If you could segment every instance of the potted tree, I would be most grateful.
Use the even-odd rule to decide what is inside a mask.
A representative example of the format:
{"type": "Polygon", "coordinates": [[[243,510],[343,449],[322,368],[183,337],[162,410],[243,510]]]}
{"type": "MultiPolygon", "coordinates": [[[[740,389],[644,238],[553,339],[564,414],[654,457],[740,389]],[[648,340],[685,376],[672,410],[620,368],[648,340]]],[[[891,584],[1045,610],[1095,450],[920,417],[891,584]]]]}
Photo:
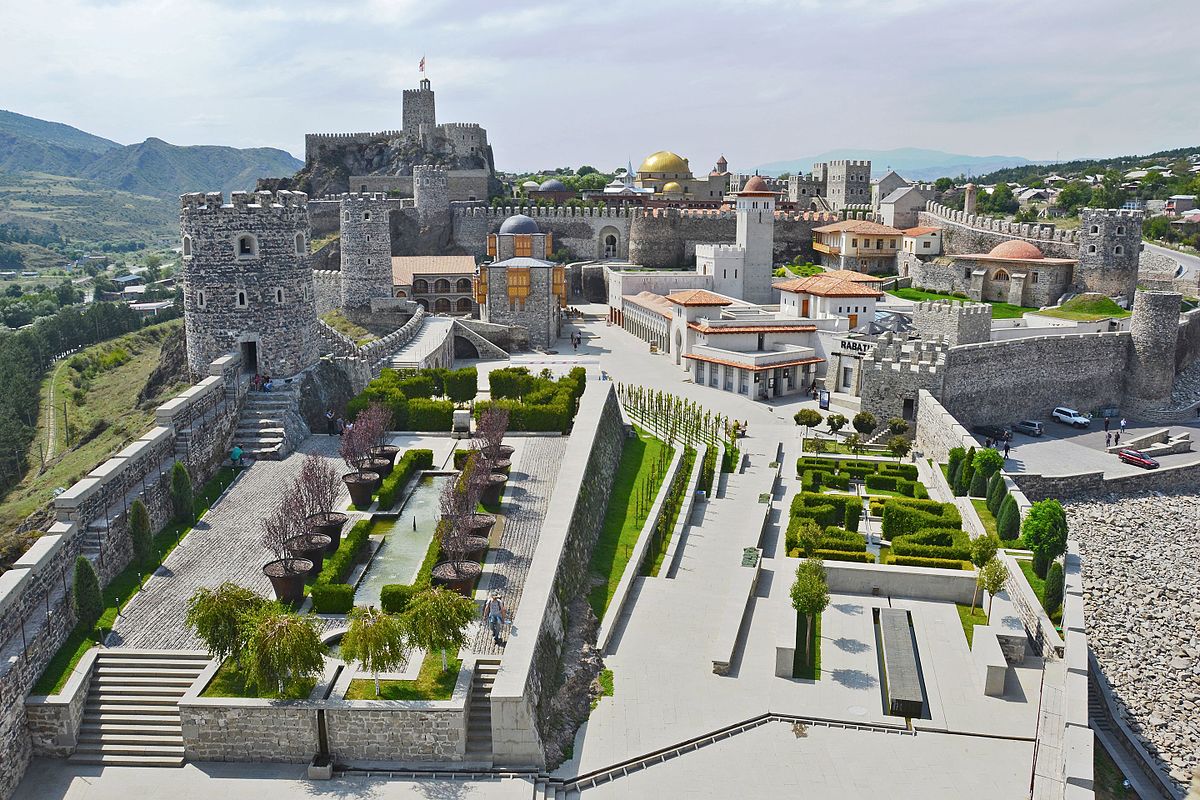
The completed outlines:
{"type": "Polygon", "coordinates": [[[482,492],[491,475],[483,470],[480,457],[477,453],[472,453],[466,461],[458,482],[463,493],[467,513],[463,515],[463,523],[469,535],[487,538],[496,522],[496,517],[491,514],[478,511],[482,492]]]}
{"type": "Polygon", "coordinates": [[[390,474],[401,448],[395,445],[385,443],[387,434],[391,427],[392,417],[392,412],[387,406],[380,403],[372,403],[359,414],[356,420],[356,426],[365,422],[368,426],[368,431],[376,435],[369,451],[374,465],[386,461],[387,465],[381,474],[385,476],[390,474]]]}
{"type": "Polygon", "coordinates": [[[356,424],[347,429],[342,438],[339,451],[344,463],[353,471],[342,476],[342,480],[346,485],[354,506],[365,508],[371,504],[373,494],[379,487],[381,480],[380,473],[365,469],[370,459],[370,449],[372,445],[371,432],[365,427],[361,427],[356,424]]]}
{"type": "Polygon", "coordinates": [[[495,469],[507,471],[514,448],[503,444],[503,439],[508,427],[509,413],[507,409],[492,405],[482,411],[477,424],[477,434],[482,443],[482,452],[492,462],[495,469]]]}
{"type": "Polygon", "coordinates": [[[437,534],[440,538],[440,551],[447,559],[434,566],[431,573],[431,582],[435,585],[439,585],[465,596],[470,596],[475,582],[482,572],[482,564],[466,557],[471,544],[455,525],[448,522],[438,526],[437,534]]]}
{"type": "Polygon", "coordinates": [[[333,510],[342,483],[337,471],[327,459],[310,453],[303,463],[294,489],[300,498],[305,512],[304,526],[307,531],[331,537],[328,553],[334,553],[340,544],[341,532],[348,519],[347,514],[333,510]]]}
{"type": "MultiPolygon", "coordinates": [[[[459,480],[446,482],[439,499],[439,504],[443,519],[443,524],[449,526],[453,531],[453,536],[461,539],[459,545],[465,557],[473,558],[486,551],[488,544],[487,536],[474,533],[480,524],[475,519],[476,498],[469,488],[470,484],[469,475],[460,475],[459,480]]],[[[473,462],[469,460],[468,466],[473,462]]],[[[488,525],[487,530],[492,526],[488,525]]]]}
{"type": "Polygon", "coordinates": [[[283,603],[296,608],[303,600],[303,589],[305,580],[315,564],[309,559],[296,557],[290,552],[287,544],[297,531],[296,514],[288,508],[286,497],[262,522],[263,534],[261,541],[264,546],[275,554],[275,559],[264,565],[262,570],[271,583],[277,599],[283,603]]]}

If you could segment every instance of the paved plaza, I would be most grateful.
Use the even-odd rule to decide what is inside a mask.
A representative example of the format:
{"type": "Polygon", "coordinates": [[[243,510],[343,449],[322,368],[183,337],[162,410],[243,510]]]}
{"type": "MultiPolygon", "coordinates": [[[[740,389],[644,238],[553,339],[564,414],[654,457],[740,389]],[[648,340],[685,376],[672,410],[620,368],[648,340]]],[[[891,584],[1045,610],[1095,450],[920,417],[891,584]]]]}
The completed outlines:
{"type": "MultiPolygon", "coordinates": [[[[1029,473],[1047,475],[1062,475],[1101,470],[1108,477],[1141,473],[1143,468],[1121,462],[1114,453],[1105,452],[1105,435],[1102,420],[1096,419],[1088,429],[1076,429],[1048,419],[1043,421],[1045,432],[1042,437],[1030,437],[1014,432],[1009,458],[1004,469],[1013,473],[1029,473]]],[[[1200,421],[1191,421],[1152,425],[1130,420],[1130,424],[1122,438],[1124,442],[1136,436],[1167,429],[1173,434],[1190,433],[1194,442],[1200,438],[1200,421]]],[[[1200,450],[1191,452],[1154,457],[1164,467],[1176,466],[1200,462],[1200,450]]],[[[1118,417],[1111,425],[1112,431],[1119,430],[1118,417]]]]}

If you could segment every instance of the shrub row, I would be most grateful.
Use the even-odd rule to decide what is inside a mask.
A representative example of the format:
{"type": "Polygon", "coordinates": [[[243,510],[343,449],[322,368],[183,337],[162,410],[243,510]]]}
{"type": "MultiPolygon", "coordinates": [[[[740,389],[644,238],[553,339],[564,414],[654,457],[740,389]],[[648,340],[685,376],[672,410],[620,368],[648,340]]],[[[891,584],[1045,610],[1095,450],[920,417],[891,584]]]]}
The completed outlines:
{"type": "Polygon", "coordinates": [[[803,471],[802,478],[802,489],[811,492],[820,492],[823,487],[845,490],[849,489],[850,476],[846,474],[836,474],[822,470],[811,469],[803,471]]]}
{"type": "Polygon", "coordinates": [[[819,549],[814,552],[814,557],[824,560],[863,563],[875,563],[875,555],[867,552],[852,552],[828,549],[819,549]]]}
{"type": "Polygon", "coordinates": [[[900,566],[928,567],[933,568],[956,570],[960,570],[964,569],[964,561],[896,555],[893,554],[890,558],[889,563],[900,566]]]}
{"type": "Polygon", "coordinates": [[[353,588],[345,582],[369,536],[371,521],[366,518],[356,523],[343,537],[337,550],[325,559],[321,572],[312,588],[313,610],[318,613],[346,613],[353,604],[353,588]]]}
{"type": "Polygon", "coordinates": [[[899,492],[907,496],[919,499],[928,499],[928,494],[923,484],[918,481],[906,479],[898,475],[877,474],[866,476],[865,484],[868,490],[872,489],[899,492]]]}
{"type": "Polygon", "coordinates": [[[918,476],[917,467],[912,464],[900,464],[888,462],[853,460],[842,458],[828,458],[808,456],[803,456],[797,459],[797,475],[807,470],[819,470],[839,474],[847,474],[858,480],[872,474],[896,476],[908,480],[916,480],[918,476]]]}
{"type": "Polygon", "coordinates": [[[892,541],[892,553],[898,555],[953,560],[971,560],[969,539],[966,532],[935,528],[921,530],[913,534],[900,536],[892,541]]]}
{"type": "Polygon", "coordinates": [[[471,401],[476,395],[477,375],[475,367],[453,370],[430,368],[413,373],[402,373],[392,369],[384,369],[379,377],[371,381],[364,390],[346,405],[346,417],[352,419],[372,402],[383,403],[392,413],[391,430],[446,431],[450,429],[454,403],[471,401]],[[434,400],[441,397],[445,400],[434,400]]]}
{"type": "Polygon", "coordinates": [[[794,497],[791,506],[790,515],[793,519],[800,518],[810,518],[823,528],[845,522],[847,503],[860,503],[859,498],[851,496],[844,496],[806,492],[801,492],[794,497]]]}
{"type": "Polygon", "coordinates": [[[390,509],[394,507],[399,498],[399,493],[411,475],[418,471],[433,468],[433,451],[426,449],[407,450],[396,463],[391,473],[383,480],[377,495],[380,509],[390,509]]]}
{"type": "Polygon", "coordinates": [[[890,540],[928,528],[956,529],[961,528],[961,515],[953,504],[934,503],[930,505],[923,505],[931,501],[910,501],[906,499],[891,499],[883,504],[882,517],[882,532],[884,537],[890,540]],[[914,503],[923,503],[919,507],[914,503]]]}

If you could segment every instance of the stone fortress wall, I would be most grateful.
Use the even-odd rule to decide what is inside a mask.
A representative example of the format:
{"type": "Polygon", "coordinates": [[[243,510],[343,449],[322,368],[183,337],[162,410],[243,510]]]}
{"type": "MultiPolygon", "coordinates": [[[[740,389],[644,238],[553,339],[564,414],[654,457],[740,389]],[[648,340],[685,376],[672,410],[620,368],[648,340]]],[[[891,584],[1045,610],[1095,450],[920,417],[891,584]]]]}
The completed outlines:
{"type": "Polygon", "coordinates": [[[177,460],[186,465],[196,487],[210,479],[225,456],[249,385],[241,373],[241,359],[236,352],[211,362],[207,377],[155,410],[156,426],[70,487],[54,501],[56,521],[0,579],[0,798],[10,798],[33,755],[62,755],[54,738],[33,738],[25,707],[26,696],[77,622],[69,595],[74,561],[82,554],[93,562],[103,586],[128,565],[133,556],[128,527],[128,504],[137,496],[147,505],[154,528],[162,527],[171,517],[170,470],[177,460]]]}
{"type": "Polygon", "coordinates": [[[949,346],[987,342],[991,338],[992,307],[988,304],[982,303],[927,301],[915,304],[912,316],[912,326],[925,338],[938,337],[949,346]]]}
{"type": "Polygon", "coordinates": [[[1079,230],[1058,230],[1055,225],[1046,223],[1013,223],[955,210],[931,201],[926,210],[918,213],[918,226],[938,227],[943,231],[942,251],[946,254],[969,254],[986,253],[999,244],[1014,239],[1020,239],[1034,243],[1047,257],[1075,259],[1079,255],[1079,230]]]}
{"type": "Polygon", "coordinates": [[[341,307],[358,308],[369,306],[371,299],[379,297],[391,298],[392,281],[390,212],[398,205],[383,194],[352,194],[344,195],[341,201],[340,242],[341,254],[340,293],[341,307]]]}

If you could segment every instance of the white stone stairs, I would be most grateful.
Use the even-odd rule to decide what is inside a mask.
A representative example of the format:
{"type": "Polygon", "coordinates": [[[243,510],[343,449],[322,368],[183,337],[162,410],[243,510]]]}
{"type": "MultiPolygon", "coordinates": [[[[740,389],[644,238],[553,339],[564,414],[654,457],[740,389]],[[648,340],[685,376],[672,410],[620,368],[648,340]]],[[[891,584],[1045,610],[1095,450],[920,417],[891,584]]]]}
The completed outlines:
{"type": "Polygon", "coordinates": [[[491,762],[493,758],[491,708],[490,696],[500,665],[499,659],[478,659],[475,665],[470,694],[470,702],[467,720],[467,735],[465,751],[465,762],[491,762]]]}
{"type": "Polygon", "coordinates": [[[299,400],[298,387],[284,386],[270,392],[248,392],[234,435],[232,443],[241,446],[249,458],[277,460],[284,458],[294,447],[288,434],[288,415],[295,415],[299,400]]]}
{"type": "Polygon", "coordinates": [[[178,702],[211,660],[205,653],[173,651],[142,651],[118,648],[103,650],[96,658],[75,751],[68,760],[75,763],[130,766],[182,766],[184,759],[184,748],[178,702]]]}

